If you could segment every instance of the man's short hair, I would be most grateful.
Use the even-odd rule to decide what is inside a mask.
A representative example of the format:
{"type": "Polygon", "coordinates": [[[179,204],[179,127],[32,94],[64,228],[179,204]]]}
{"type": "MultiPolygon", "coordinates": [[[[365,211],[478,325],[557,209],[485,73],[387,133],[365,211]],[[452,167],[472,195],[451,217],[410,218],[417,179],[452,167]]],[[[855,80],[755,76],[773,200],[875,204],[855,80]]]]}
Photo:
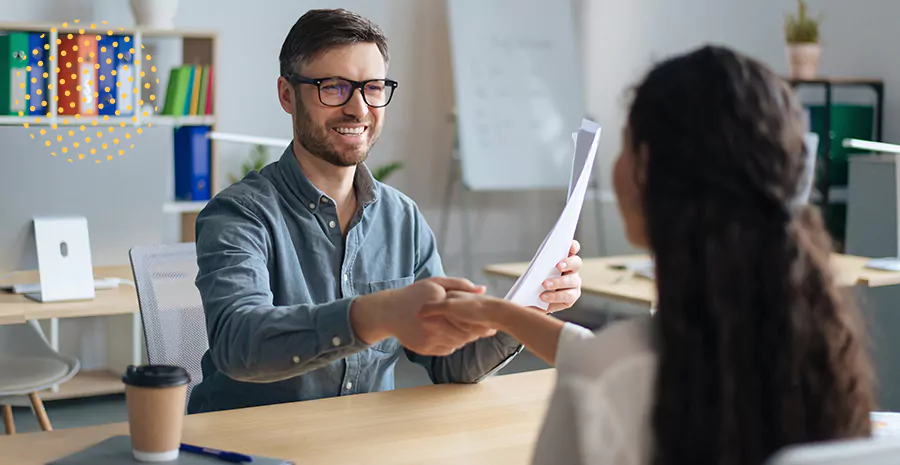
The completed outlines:
{"type": "Polygon", "coordinates": [[[286,37],[280,53],[280,71],[283,76],[299,72],[300,66],[309,62],[322,53],[334,47],[362,43],[374,43],[382,54],[386,68],[389,62],[387,40],[383,32],[376,24],[361,16],[343,9],[315,9],[309,11],[299,18],[286,37]]]}

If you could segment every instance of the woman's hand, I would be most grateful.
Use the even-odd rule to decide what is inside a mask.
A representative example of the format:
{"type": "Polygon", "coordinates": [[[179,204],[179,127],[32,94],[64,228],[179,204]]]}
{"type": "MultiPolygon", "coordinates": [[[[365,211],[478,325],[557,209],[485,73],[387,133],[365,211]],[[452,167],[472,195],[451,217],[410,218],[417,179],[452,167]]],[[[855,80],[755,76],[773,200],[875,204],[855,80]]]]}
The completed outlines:
{"type": "Polygon", "coordinates": [[[526,311],[523,307],[519,307],[501,299],[472,293],[451,291],[447,295],[447,299],[425,304],[417,315],[421,318],[442,318],[466,332],[488,329],[494,331],[503,329],[504,318],[514,310],[509,306],[514,306],[526,311]]]}
{"type": "Polygon", "coordinates": [[[580,298],[582,281],[579,273],[582,265],[582,259],[577,255],[580,250],[580,245],[578,241],[573,241],[570,247],[569,256],[557,264],[557,268],[562,272],[562,276],[555,278],[545,280],[543,284],[544,292],[540,295],[541,301],[549,303],[547,313],[551,313],[569,308],[580,298]]]}

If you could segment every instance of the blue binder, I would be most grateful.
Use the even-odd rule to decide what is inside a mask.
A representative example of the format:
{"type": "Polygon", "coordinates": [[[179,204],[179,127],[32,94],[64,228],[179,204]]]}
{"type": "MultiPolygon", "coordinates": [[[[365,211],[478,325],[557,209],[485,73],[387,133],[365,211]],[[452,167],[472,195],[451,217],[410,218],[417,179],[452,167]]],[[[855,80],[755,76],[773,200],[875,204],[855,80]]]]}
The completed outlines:
{"type": "Polygon", "coordinates": [[[98,110],[100,115],[114,115],[117,108],[117,103],[113,103],[115,97],[117,77],[111,72],[116,69],[118,64],[117,51],[113,44],[116,40],[121,40],[121,36],[112,36],[104,35],[98,43],[98,62],[100,66],[98,76],[104,76],[104,80],[98,82],[98,94],[99,92],[98,105],[102,103],[103,107],[98,110]],[[109,91],[104,90],[109,87],[109,91]]]}
{"type": "Polygon", "coordinates": [[[174,134],[175,154],[175,196],[177,200],[191,201],[210,200],[210,141],[207,136],[211,128],[204,126],[183,126],[176,129],[174,134]]]}
{"type": "Polygon", "coordinates": [[[26,104],[25,113],[29,115],[46,115],[49,110],[48,92],[46,84],[48,80],[42,76],[47,69],[47,57],[49,53],[43,46],[49,42],[46,33],[28,33],[28,65],[32,68],[29,72],[27,84],[27,89],[30,99],[26,104]],[[42,105],[42,102],[47,102],[46,106],[42,105]]]}
{"type": "Polygon", "coordinates": [[[121,82],[121,87],[116,88],[116,109],[119,110],[121,116],[132,116],[137,109],[137,99],[134,91],[137,76],[134,72],[134,53],[131,52],[134,46],[133,38],[129,36],[129,42],[124,41],[126,36],[113,36],[117,42],[116,59],[114,63],[116,66],[118,82],[121,82]],[[135,78],[135,81],[128,82],[129,77],[135,78]],[[122,98],[123,93],[128,96],[122,98]],[[123,58],[118,58],[120,53],[123,58]],[[129,105],[132,109],[128,110],[129,105]]]}

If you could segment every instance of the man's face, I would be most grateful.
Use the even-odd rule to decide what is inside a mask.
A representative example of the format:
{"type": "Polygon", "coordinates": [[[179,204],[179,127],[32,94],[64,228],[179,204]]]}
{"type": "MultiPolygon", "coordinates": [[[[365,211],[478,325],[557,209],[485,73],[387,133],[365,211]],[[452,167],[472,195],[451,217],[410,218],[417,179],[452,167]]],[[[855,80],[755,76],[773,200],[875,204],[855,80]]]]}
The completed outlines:
{"type": "MultiPolygon", "coordinates": [[[[300,84],[295,88],[297,98],[293,109],[296,137],[303,147],[313,155],[336,166],[353,166],[363,162],[380,134],[384,116],[384,108],[371,108],[365,103],[359,90],[354,90],[351,98],[344,106],[330,107],[321,103],[316,85],[300,84]]],[[[377,46],[371,42],[337,47],[327,50],[302,67],[299,74],[305,77],[316,79],[331,77],[339,77],[355,81],[386,78],[386,72],[384,60],[377,46]]],[[[281,102],[284,106],[284,94],[281,102]]]]}

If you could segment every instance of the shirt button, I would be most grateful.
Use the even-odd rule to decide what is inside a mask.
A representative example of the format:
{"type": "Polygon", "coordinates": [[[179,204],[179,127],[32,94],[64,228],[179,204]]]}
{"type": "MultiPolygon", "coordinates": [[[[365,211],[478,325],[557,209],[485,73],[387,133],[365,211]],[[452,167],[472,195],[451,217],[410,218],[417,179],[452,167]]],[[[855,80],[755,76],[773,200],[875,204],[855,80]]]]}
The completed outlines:
{"type": "Polygon", "coordinates": [[[353,385],[352,382],[347,382],[346,384],[346,388],[348,391],[351,390],[353,385]]]}
{"type": "Polygon", "coordinates": [[[326,197],[322,197],[321,200],[321,201],[323,204],[327,204],[329,201],[330,200],[326,197]]]}
{"type": "Polygon", "coordinates": [[[328,223],[328,224],[330,228],[335,228],[336,224],[333,220],[328,223]]]}
{"type": "Polygon", "coordinates": [[[344,282],[350,281],[349,280],[349,276],[347,274],[343,274],[343,278],[342,276],[344,282]]]}
{"type": "Polygon", "coordinates": [[[296,364],[300,362],[300,357],[298,356],[294,356],[292,360],[294,361],[292,362],[296,364]]]}
{"type": "Polygon", "coordinates": [[[309,203],[308,207],[310,208],[308,209],[315,209],[315,203],[311,203],[313,202],[309,203]]]}
{"type": "Polygon", "coordinates": [[[341,342],[341,340],[339,337],[335,336],[334,338],[333,336],[332,342],[333,346],[338,347],[336,346],[340,346],[341,342]]]}

